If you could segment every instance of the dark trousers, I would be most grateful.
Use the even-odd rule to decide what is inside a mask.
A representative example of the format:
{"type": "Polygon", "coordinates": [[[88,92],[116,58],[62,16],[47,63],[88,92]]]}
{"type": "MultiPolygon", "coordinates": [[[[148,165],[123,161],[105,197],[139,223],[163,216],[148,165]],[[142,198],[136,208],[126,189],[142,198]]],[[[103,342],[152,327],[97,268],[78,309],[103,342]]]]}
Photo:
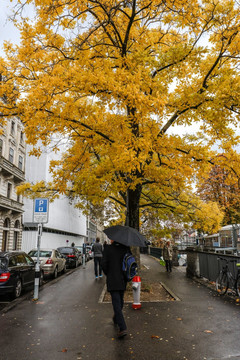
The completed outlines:
{"type": "Polygon", "coordinates": [[[126,325],[122,310],[123,309],[124,301],[124,291],[122,290],[118,291],[110,291],[114,313],[113,321],[119,326],[119,330],[121,331],[126,330],[126,325]]]}
{"type": "Polygon", "coordinates": [[[170,260],[165,260],[166,268],[167,271],[171,272],[172,270],[172,261],[170,260]]]}
{"type": "Polygon", "coordinates": [[[94,257],[94,266],[95,276],[101,276],[102,274],[102,267],[101,265],[102,261],[102,257],[94,257]]]}

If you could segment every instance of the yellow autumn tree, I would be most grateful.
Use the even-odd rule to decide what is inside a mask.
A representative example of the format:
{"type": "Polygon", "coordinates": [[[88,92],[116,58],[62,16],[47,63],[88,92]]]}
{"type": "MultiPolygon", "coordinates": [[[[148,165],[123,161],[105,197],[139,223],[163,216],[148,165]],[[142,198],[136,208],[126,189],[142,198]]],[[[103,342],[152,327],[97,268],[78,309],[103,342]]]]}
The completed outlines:
{"type": "Polygon", "coordinates": [[[214,167],[212,167],[210,172],[207,177],[199,177],[197,186],[200,197],[206,202],[213,201],[217,203],[224,213],[223,225],[239,224],[240,218],[240,168],[239,170],[240,155],[237,151],[231,148],[231,144],[227,143],[224,146],[224,152],[217,155],[214,161],[214,167]]]}
{"type": "MultiPolygon", "coordinates": [[[[121,216],[125,211],[125,223],[138,229],[145,210],[158,209],[157,215],[161,216],[181,210],[185,218],[189,212],[193,180],[208,171],[213,164],[212,145],[229,140],[233,146],[239,141],[234,133],[234,126],[239,122],[239,104],[240,82],[239,71],[240,41],[240,16],[237,3],[233,0],[162,0],[27,0],[18,0],[19,8],[28,4],[34,5],[36,15],[34,19],[18,19],[17,25],[21,32],[21,42],[19,46],[5,43],[6,58],[1,60],[0,71],[2,75],[0,94],[6,100],[0,106],[2,116],[19,116],[24,123],[28,143],[35,147],[34,152],[38,154],[38,140],[48,146],[54,133],[61,139],[67,139],[67,146],[62,159],[51,163],[52,184],[39,184],[40,189],[79,197],[94,204],[103,204],[105,199],[112,201],[121,216]],[[198,130],[193,134],[179,135],[176,130],[179,125],[185,126],[198,125],[198,130]]],[[[197,209],[202,209],[202,216],[207,224],[208,205],[199,203],[197,209]]],[[[215,218],[215,225],[219,223],[220,215],[217,210],[215,218]]],[[[21,190],[30,190],[30,184],[25,184],[21,190]]],[[[36,184],[34,190],[38,191],[36,184]]]]}

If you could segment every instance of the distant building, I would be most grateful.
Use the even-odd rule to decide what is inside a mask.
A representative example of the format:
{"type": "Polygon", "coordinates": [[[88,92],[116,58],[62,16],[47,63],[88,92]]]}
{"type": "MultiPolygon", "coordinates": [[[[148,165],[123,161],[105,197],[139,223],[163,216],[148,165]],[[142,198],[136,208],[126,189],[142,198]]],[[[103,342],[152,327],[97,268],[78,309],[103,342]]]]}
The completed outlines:
{"type": "Polygon", "coordinates": [[[86,220],[87,222],[87,241],[90,245],[94,243],[97,235],[97,223],[95,219],[90,216],[88,216],[86,220]]]}
{"type": "Polygon", "coordinates": [[[233,224],[231,225],[227,225],[219,229],[219,232],[215,234],[211,235],[204,235],[199,241],[199,245],[202,245],[205,249],[226,250],[230,249],[240,251],[240,225],[238,224],[233,224]]]}
{"type": "MultiPolygon", "coordinates": [[[[83,214],[81,210],[75,207],[75,200],[71,200],[61,195],[60,198],[49,204],[49,218],[48,223],[43,224],[43,229],[40,246],[43,248],[56,248],[62,246],[69,246],[73,243],[77,246],[81,246],[84,242],[88,243],[88,235],[87,231],[88,226],[87,217],[83,214]]],[[[47,182],[51,180],[51,176],[49,173],[49,165],[50,161],[58,157],[52,150],[43,149],[42,155],[38,158],[31,156],[26,156],[26,181],[34,183],[38,181],[43,180],[47,182]]],[[[23,232],[22,250],[27,252],[31,249],[37,246],[37,224],[33,222],[33,200],[28,199],[24,199],[23,232]]]]}
{"type": "Polygon", "coordinates": [[[17,196],[16,192],[16,188],[21,182],[25,180],[25,157],[26,153],[24,137],[24,133],[23,132],[24,128],[19,118],[16,117],[6,120],[6,124],[0,126],[0,248],[2,251],[9,250],[17,250],[21,249],[22,243],[22,225],[23,203],[22,196],[17,196]]]}

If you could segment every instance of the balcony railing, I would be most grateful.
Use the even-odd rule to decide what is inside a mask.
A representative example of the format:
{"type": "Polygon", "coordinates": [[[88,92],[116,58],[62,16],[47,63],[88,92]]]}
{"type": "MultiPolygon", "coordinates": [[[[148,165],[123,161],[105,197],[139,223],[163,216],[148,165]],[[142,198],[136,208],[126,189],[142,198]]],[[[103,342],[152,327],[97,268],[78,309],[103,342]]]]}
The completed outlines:
{"type": "Polygon", "coordinates": [[[13,175],[15,180],[15,181],[20,182],[25,181],[25,179],[24,172],[20,169],[5,158],[2,156],[0,156],[0,168],[2,169],[2,173],[5,175],[13,175]]]}
{"type": "Polygon", "coordinates": [[[20,212],[22,213],[24,211],[23,208],[23,204],[14,200],[8,198],[1,195],[0,196],[0,209],[4,211],[11,210],[13,212],[19,213],[20,212]]]}

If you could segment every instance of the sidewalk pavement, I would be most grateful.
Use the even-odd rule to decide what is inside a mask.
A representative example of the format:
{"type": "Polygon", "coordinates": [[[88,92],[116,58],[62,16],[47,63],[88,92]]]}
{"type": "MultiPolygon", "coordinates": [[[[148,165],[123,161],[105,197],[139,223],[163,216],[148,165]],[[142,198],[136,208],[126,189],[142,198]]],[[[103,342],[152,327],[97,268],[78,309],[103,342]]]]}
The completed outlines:
{"type": "Polygon", "coordinates": [[[112,322],[112,304],[101,302],[105,281],[105,277],[96,280],[94,275],[93,262],[88,262],[85,268],[81,267],[70,273],[44,286],[40,292],[38,301],[34,302],[30,299],[23,301],[6,313],[0,312],[0,360],[111,360],[218,360],[228,359],[235,360],[240,359],[240,343],[239,339],[240,323],[240,308],[236,302],[227,297],[221,297],[214,291],[186,277],[185,272],[174,268],[172,273],[167,273],[157,260],[147,255],[141,255],[141,261],[145,266],[144,279],[153,282],[160,281],[173,293],[178,300],[163,302],[143,302],[141,310],[133,310],[130,303],[124,305],[124,313],[128,328],[128,335],[123,339],[116,339],[116,329],[112,322]]]}

